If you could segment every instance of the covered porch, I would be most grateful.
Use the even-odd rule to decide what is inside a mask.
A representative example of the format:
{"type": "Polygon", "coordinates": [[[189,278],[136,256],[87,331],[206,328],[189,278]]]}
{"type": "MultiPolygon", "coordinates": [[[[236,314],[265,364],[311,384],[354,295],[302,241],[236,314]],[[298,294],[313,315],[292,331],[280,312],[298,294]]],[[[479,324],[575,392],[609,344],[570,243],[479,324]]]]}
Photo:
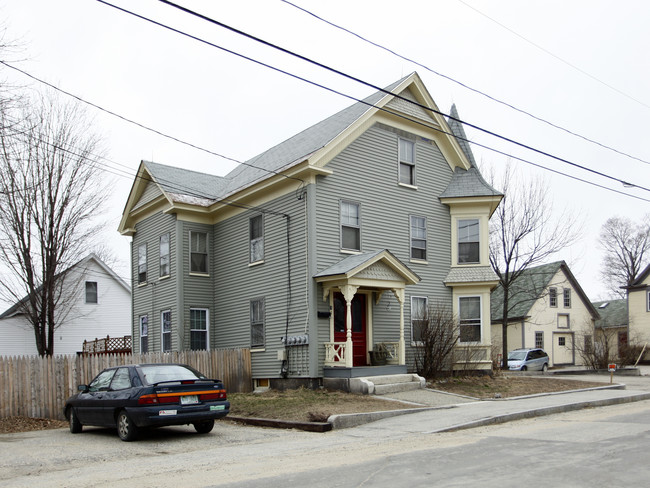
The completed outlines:
{"type": "Polygon", "coordinates": [[[406,372],[405,321],[404,314],[405,288],[420,281],[419,277],[391,253],[387,249],[370,253],[352,255],[315,275],[315,280],[322,286],[323,300],[329,303],[329,341],[325,342],[324,376],[335,377],[345,374],[349,377],[355,376],[350,370],[364,368],[367,373],[363,374],[359,370],[359,376],[381,375],[386,373],[373,368],[395,368],[395,373],[406,372]],[[383,297],[395,297],[399,308],[398,320],[392,319],[388,325],[390,338],[385,333],[381,340],[376,340],[374,311],[383,297]],[[346,369],[349,372],[336,371],[346,369]]]}

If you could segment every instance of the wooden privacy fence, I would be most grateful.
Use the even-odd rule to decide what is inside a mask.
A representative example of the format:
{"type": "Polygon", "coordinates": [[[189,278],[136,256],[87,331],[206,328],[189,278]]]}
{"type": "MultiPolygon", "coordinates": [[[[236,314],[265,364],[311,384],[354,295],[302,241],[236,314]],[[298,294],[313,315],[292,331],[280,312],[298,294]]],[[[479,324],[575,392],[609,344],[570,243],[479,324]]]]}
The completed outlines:
{"type": "Polygon", "coordinates": [[[127,364],[150,363],[177,363],[188,364],[211,378],[221,379],[229,392],[252,392],[251,358],[249,349],[224,349],[207,351],[186,351],[166,353],[129,354],[115,354],[42,357],[37,356],[23,357],[0,357],[0,417],[21,416],[39,418],[64,419],[63,409],[66,399],[76,393],[78,384],[87,384],[102,370],[108,367],[127,364]]]}

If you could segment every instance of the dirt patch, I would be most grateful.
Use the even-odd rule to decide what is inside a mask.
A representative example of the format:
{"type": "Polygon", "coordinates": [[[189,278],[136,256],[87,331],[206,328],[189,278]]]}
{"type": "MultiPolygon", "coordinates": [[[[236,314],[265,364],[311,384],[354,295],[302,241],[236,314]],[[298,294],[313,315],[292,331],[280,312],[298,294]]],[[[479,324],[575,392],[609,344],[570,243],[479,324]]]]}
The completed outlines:
{"type": "Polygon", "coordinates": [[[557,378],[515,376],[503,375],[493,377],[487,376],[455,377],[428,384],[429,388],[472,397],[480,399],[505,398],[537,394],[588,388],[602,386],[606,383],[570,380],[557,378]]]}
{"type": "Polygon", "coordinates": [[[55,429],[67,427],[68,423],[64,421],[40,418],[18,417],[5,417],[0,419],[0,433],[12,433],[33,431],[38,430],[55,429]]]}
{"type": "MultiPolygon", "coordinates": [[[[377,397],[345,393],[338,391],[300,389],[283,391],[270,390],[266,392],[244,394],[240,393],[228,394],[231,405],[231,415],[236,416],[298,421],[317,422],[326,421],[329,416],[335,414],[358,413],[387,410],[413,408],[413,405],[383,400],[377,397]]],[[[480,376],[452,378],[427,384],[430,388],[480,399],[503,398],[604,386],[605,382],[600,383],[553,378],[506,375],[492,376],[480,376]]],[[[49,429],[64,428],[68,425],[66,421],[21,417],[0,418],[0,434],[49,429]]]]}

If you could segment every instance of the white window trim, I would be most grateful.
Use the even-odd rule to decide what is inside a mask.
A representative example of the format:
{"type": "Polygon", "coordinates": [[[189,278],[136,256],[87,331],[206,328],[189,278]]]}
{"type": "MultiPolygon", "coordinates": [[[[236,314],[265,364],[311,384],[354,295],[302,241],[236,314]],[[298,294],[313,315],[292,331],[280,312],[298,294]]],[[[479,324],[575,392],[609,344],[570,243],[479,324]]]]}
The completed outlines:
{"type": "Polygon", "coordinates": [[[249,310],[250,330],[251,336],[250,343],[251,351],[257,351],[265,349],[266,345],[266,302],[265,297],[258,297],[250,299],[249,304],[249,310]],[[256,301],[261,301],[262,305],[262,322],[261,320],[262,330],[263,344],[253,345],[252,336],[253,338],[253,327],[252,306],[253,302],[258,302],[256,301]]]}
{"type": "Polygon", "coordinates": [[[361,253],[362,245],[362,234],[361,230],[362,226],[361,203],[350,200],[344,199],[339,200],[339,239],[340,251],[343,253],[357,254],[361,253]],[[345,225],[345,227],[354,228],[358,229],[359,239],[359,249],[347,248],[343,246],[343,229],[344,225],[343,220],[342,210],[343,204],[348,204],[357,206],[358,216],[358,226],[345,225]]]}
{"type": "Polygon", "coordinates": [[[84,283],[84,300],[86,304],[93,305],[98,305],[99,303],[99,291],[98,282],[96,281],[86,280],[84,283]],[[92,302],[88,302],[88,290],[87,285],[89,283],[95,283],[95,295],[96,301],[92,302]]]}
{"type": "Polygon", "coordinates": [[[139,316],[138,325],[139,323],[139,333],[138,331],[139,339],[139,343],[140,353],[143,353],[142,343],[142,339],[143,337],[147,337],[147,349],[146,353],[148,353],[150,349],[149,338],[149,333],[148,314],[144,314],[139,316]],[[142,331],[143,319],[146,319],[147,330],[147,334],[143,336],[142,331]]]}
{"type": "Polygon", "coordinates": [[[398,165],[397,169],[398,173],[398,185],[401,186],[413,189],[417,189],[417,174],[416,163],[417,159],[416,150],[416,142],[413,140],[405,138],[398,138],[398,165]],[[412,145],[413,149],[413,161],[403,161],[402,158],[401,145],[402,141],[408,142],[412,145]],[[405,183],[401,181],[401,165],[404,164],[411,166],[412,170],[412,183],[405,183]]]}
{"type": "MultiPolygon", "coordinates": [[[[484,323],[483,318],[483,299],[482,295],[464,295],[462,296],[458,296],[457,307],[458,305],[458,311],[459,329],[461,325],[460,322],[461,299],[466,298],[479,298],[479,310],[480,322],[479,326],[480,330],[480,341],[472,341],[462,342],[459,337],[458,344],[473,345],[478,345],[483,344],[484,332],[483,327],[484,323]]],[[[460,335],[460,329],[459,332],[460,335]]]]}
{"type": "Polygon", "coordinates": [[[206,232],[195,230],[190,230],[188,237],[189,251],[188,256],[189,264],[189,275],[194,276],[201,276],[203,277],[210,276],[210,255],[209,236],[208,232],[206,232]],[[199,234],[205,234],[206,238],[206,272],[198,271],[192,271],[192,233],[199,234]]]}
{"type": "Polygon", "coordinates": [[[159,240],[159,279],[169,278],[171,274],[171,233],[167,232],[160,235],[159,240]],[[161,251],[162,243],[162,238],[166,235],[167,237],[167,262],[168,270],[167,274],[162,274],[162,261],[163,255],[161,251]]]}
{"type": "Polygon", "coordinates": [[[424,342],[414,340],[414,335],[413,324],[414,320],[418,320],[413,316],[414,307],[413,303],[415,299],[425,299],[425,314],[428,309],[428,296],[410,296],[410,316],[411,338],[411,346],[422,346],[424,342]]]}
{"type": "Polygon", "coordinates": [[[410,261],[424,264],[428,262],[428,242],[429,244],[428,235],[428,226],[427,217],[420,215],[409,215],[409,251],[410,261]],[[425,239],[424,237],[425,244],[424,251],[426,257],[424,259],[420,258],[413,258],[413,247],[412,222],[411,218],[420,218],[424,219],[424,223],[425,239]]]}
{"type": "Polygon", "coordinates": [[[457,265],[464,266],[473,266],[481,264],[481,255],[483,235],[482,228],[481,230],[482,221],[480,217],[472,216],[464,216],[456,219],[456,257],[457,265]],[[460,248],[461,242],[460,223],[465,221],[476,221],[478,226],[478,241],[470,241],[471,243],[476,242],[478,243],[478,260],[474,261],[460,262],[460,248]]]}
{"type": "Polygon", "coordinates": [[[171,316],[171,309],[161,310],[160,319],[161,317],[160,324],[161,344],[160,348],[162,352],[170,352],[173,350],[172,339],[173,324],[171,316]],[[163,324],[164,326],[164,314],[169,312],[170,316],[170,347],[169,351],[164,351],[164,338],[165,334],[163,324]]]}
{"type": "MultiPolygon", "coordinates": [[[[206,350],[210,350],[210,312],[208,308],[198,307],[190,307],[190,316],[192,311],[206,311],[206,327],[205,331],[206,335],[206,350]]],[[[191,321],[190,319],[190,331],[189,350],[194,350],[191,347],[191,331],[199,331],[203,332],[203,329],[191,329],[191,321]]]]}
{"type": "Polygon", "coordinates": [[[261,214],[250,217],[248,221],[249,227],[249,265],[255,265],[262,264],[265,259],[265,250],[266,252],[265,243],[265,223],[264,214],[261,214]],[[255,218],[260,218],[262,223],[261,226],[262,230],[261,237],[257,238],[257,240],[261,240],[262,244],[262,255],[261,259],[253,261],[252,257],[252,253],[253,241],[251,234],[251,226],[253,219],[257,219],[255,218]]]}
{"type": "Polygon", "coordinates": [[[136,279],[138,286],[142,286],[147,284],[149,276],[148,273],[148,257],[147,242],[138,245],[138,252],[137,254],[138,258],[136,272],[136,279]],[[144,255],[145,279],[142,281],[140,281],[140,265],[141,267],[140,258],[142,249],[144,249],[144,255]]]}

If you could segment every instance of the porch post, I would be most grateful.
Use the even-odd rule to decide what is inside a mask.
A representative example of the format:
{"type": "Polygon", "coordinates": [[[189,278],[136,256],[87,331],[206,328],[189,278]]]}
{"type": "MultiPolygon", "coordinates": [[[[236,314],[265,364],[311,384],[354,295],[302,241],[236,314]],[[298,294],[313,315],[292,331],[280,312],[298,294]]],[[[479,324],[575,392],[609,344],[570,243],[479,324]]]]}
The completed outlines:
{"type": "Polygon", "coordinates": [[[399,348],[399,365],[405,365],[405,353],[404,318],[404,296],[405,292],[404,289],[392,289],[393,292],[400,305],[400,323],[399,348]]]}
{"type": "Polygon", "coordinates": [[[345,366],[349,368],[353,368],[353,347],[351,331],[352,325],[352,321],[351,304],[358,287],[350,285],[342,285],[340,288],[343,295],[346,301],[346,338],[345,361],[345,366]]]}

